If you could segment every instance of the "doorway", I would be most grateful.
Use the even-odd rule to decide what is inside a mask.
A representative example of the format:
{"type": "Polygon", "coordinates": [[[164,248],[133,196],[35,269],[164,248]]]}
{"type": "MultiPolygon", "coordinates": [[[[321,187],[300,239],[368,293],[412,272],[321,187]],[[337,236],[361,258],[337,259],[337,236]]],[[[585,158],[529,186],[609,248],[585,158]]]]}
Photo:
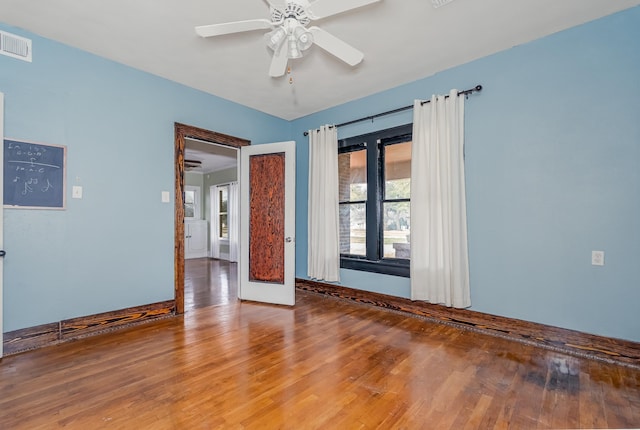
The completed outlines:
{"type": "Polygon", "coordinates": [[[184,299],[185,313],[201,308],[231,303],[238,299],[238,264],[223,260],[215,259],[206,257],[206,258],[185,259],[185,288],[184,299]]]}
{"type": "Polygon", "coordinates": [[[185,187],[185,157],[186,139],[190,138],[209,143],[226,146],[238,149],[244,146],[250,145],[250,141],[216,132],[175,122],[174,130],[175,134],[174,142],[175,188],[175,205],[174,272],[174,288],[175,310],[176,314],[183,314],[185,310],[185,211],[184,205],[185,187]]]}

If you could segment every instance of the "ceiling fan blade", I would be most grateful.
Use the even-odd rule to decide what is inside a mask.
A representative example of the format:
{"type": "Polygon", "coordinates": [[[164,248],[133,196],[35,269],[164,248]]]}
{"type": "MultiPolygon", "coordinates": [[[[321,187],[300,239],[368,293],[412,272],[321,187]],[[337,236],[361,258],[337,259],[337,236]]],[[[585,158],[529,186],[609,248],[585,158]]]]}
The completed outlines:
{"type": "Polygon", "coordinates": [[[364,54],[353,47],[322,29],[314,26],[308,29],[313,35],[314,43],[329,53],[335,56],[349,65],[354,66],[358,64],[362,61],[364,54]]]}
{"type": "Polygon", "coordinates": [[[266,19],[254,19],[252,20],[248,20],[201,26],[195,27],[195,32],[202,37],[208,37],[255,30],[262,29],[267,29],[272,27],[271,21],[266,19]]]}
{"type": "Polygon", "coordinates": [[[269,5],[273,8],[280,10],[284,10],[286,8],[287,2],[286,0],[266,0],[269,5]]]}
{"type": "Polygon", "coordinates": [[[278,50],[274,52],[270,67],[269,74],[272,77],[279,77],[284,75],[286,71],[287,67],[288,59],[288,54],[285,43],[285,46],[281,46],[278,50]]]}
{"type": "Polygon", "coordinates": [[[380,1],[381,0],[317,0],[308,7],[307,12],[312,20],[319,19],[344,12],[380,1]]]}

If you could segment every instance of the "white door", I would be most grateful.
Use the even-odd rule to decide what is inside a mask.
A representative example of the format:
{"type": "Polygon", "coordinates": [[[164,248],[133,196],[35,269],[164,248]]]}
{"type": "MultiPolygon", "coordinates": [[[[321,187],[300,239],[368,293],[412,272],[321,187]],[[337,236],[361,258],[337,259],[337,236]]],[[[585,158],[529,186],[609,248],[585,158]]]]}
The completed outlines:
{"type": "Polygon", "coordinates": [[[240,272],[238,295],[240,299],[287,305],[295,305],[295,141],[241,147],[240,152],[240,257],[239,264],[240,272]]]}
{"type": "Polygon", "coordinates": [[[200,258],[207,257],[208,252],[207,229],[208,229],[206,220],[196,220],[194,221],[185,221],[185,259],[200,258]]]}
{"type": "MultiPolygon", "coordinates": [[[[4,332],[3,329],[3,258],[4,254],[3,245],[3,178],[4,174],[3,171],[0,175],[0,341],[4,332]]],[[[4,105],[4,94],[0,92],[0,141],[1,145],[0,152],[0,167],[3,166],[4,142],[3,126],[4,112],[3,113],[4,105]]],[[[3,357],[3,342],[0,342],[0,357],[3,357]]]]}
{"type": "Polygon", "coordinates": [[[207,256],[208,245],[207,236],[207,220],[198,220],[200,221],[189,222],[190,247],[190,251],[195,255],[196,255],[200,258],[207,256]]]}

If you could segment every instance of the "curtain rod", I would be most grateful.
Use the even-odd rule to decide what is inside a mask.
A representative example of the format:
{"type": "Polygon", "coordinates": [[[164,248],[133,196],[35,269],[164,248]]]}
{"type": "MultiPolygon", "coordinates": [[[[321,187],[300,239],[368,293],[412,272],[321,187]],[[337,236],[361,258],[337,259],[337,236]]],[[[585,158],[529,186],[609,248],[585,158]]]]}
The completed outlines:
{"type": "MultiPolygon", "coordinates": [[[[414,105],[410,105],[388,111],[357,119],[353,120],[343,123],[335,125],[335,127],[339,127],[349,125],[360,122],[374,119],[379,117],[401,112],[406,110],[413,109],[414,105]]],[[[471,94],[475,92],[479,92],[483,89],[482,85],[477,85],[473,88],[457,92],[457,96],[471,94]]],[[[430,102],[430,100],[425,100],[420,103],[423,105],[430,102]]],[[[304,131],[304,136],[308,136],[308,132],[304,131]]],[[[445,98],[448,98],[449,96],[445,94],[445,98]]]]}
{"type": "Polygon", "coordinates": [[[209,187],[216,187],[220,186],[220,187],[224,186],[228,186],[234,183],[237,183],[237,181],[231,181],[229,182],[217,184],[213,184],[209,187]]]}

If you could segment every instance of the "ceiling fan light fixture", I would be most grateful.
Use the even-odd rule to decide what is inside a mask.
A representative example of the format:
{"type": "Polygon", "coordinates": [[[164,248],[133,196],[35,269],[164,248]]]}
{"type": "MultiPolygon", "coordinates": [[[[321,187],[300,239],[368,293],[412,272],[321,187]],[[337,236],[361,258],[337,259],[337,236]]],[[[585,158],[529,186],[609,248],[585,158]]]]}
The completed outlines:
{"type": "Polygon", "coordinates": [[[295,59],[300,58],[302,57],[302,53],[298,46],[297,42],[294,37],[290,37],[288,41],[288,55],[287,55],[289,59],[295,59]]]}
{"type": "Polygon", "coordinates": [[[267,46],[275,52],[280,48],[287,37],[287,32],[281,25],[270,32],[266,33],[265,37],[267,44],[267,46]]]}
{"type": "Polygon", "coordinates": [[[302,51],[309,49],[314,42],[312,33],[305,28],[301,26],[294,28],[293,34],[295,38],[298,49],[302,51]]]}
{"type": "MultiPolygon", "coordinates": [[[[266,0],[270,7],[271,19],[255,19],[222,23],[195,27],[196,33],[202,37],[209,37],[244,32],[262,29],[272,29],[264,37],[264,42],[273,52],[269,70],[269,77],[279,77],[284,75],[289,60],[302,57],[304,51],[308,50],[314,44],[320,48],[351,66],[355,66],[362,61],[364,54],[345,42],[317,26],[306,27],[311,21],[321,19],[379,2],[380,0],[266,0]]],[[[453,0],[432,0],[434,5],[449,2],[453,0]]]]}

